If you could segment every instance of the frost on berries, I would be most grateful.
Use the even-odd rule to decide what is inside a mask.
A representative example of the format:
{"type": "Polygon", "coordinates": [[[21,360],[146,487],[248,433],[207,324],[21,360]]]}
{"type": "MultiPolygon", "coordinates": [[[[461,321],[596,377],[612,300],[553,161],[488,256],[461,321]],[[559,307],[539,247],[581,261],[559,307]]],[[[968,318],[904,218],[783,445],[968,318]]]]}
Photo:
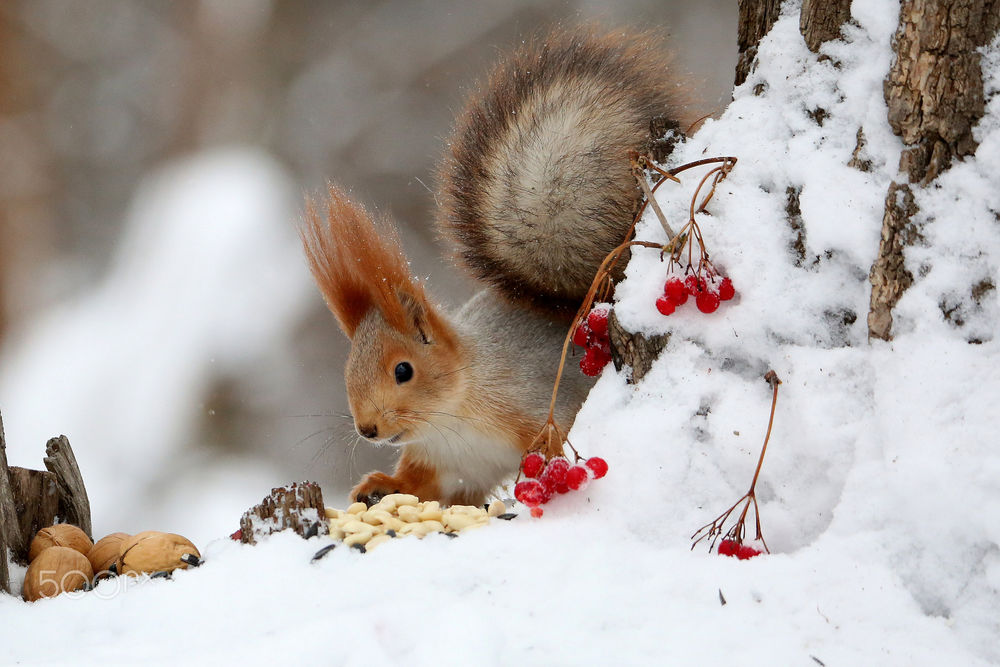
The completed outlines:
{"type": "Polygon", "coordinates": [[[609,467],[606,461],[600,457],[591,457],[585,461],[585,466],[590,469],[596,480],[604,477],[607,474],[609,467]]]}
{"type": "Polygon", "coordinates": [[[590,377],[597,376],[611,360],[610,341],[608,330],[608,318],[611,307],[607,304],[601,303],[594,306],[582,320],[575,330],[572,339],[574,344],[585,348],[585,353],[580,362],[581,372],[590,377]]]}
{"type": "Polygon", "coordinates": [[[521,470],[524,475],[528,478],[537,478],[542,471],[545,465],[545,458],[539,452],[533,452],[526,455],[522,461],[521,470]]]}
{"type": "MultiPolygon", "coordinates": [[[[709,258],[709,253],[695,214],[703,212],[714,193],[716,184],[726,176],[735,164],[735,158],[719,158],[722,164],[712,169],[701,182],[692,196],[688,221],[677,234],[673,232],[659,208],[654,208],[668,236],[668,242],[661,247],[660,258],[668,260],[667,274],[662,295],[656,300],[656,307],[661,314],[668,316],[687,302],[689,296],[693,296],[699,311],[708,314],[718,309],[720,302],[734,298],[735,292],[732,280],[717,269],[709,258]],[[697,202],[701,188],[713,176],[711,190],[698,206],[697,202]]],[[[653,166],[665,176],[673,177],[653,166]]],[[[647,199],[652,197],[652,193],[647,191],[647,199]]],[[[644,179],[640,179],[640,186],[644,186],[644,179]]]]}
{"type": "Polygon", "coordinates": [[[689,296],[693,296],[698,310],[706,315],[719,309],[721,301],[731,300],[736,294],[731,278],[720,274],[705,256],[699,263],[696,270],[689,263],[682,271],[697,271],[697,273],[688,273],[682,278],[678,275],[681,270],[680,263],[672,258],[670,262],[670,275],[665,282],[663,294],[656,300],[656,308],[661,314],[668,316],[674,313],[676,309],[687,302],[689,296]]]}
{"type": "Polygon", "coordinates": [[[563,456],[555,456],[546,460],[540,451],[531,451],[522,458],[521,472],[528,478],[515,483],[514,498],[530,508],[532,516],[537,518],[543,515],[540,506],[547,503],[554,495],[584,490],[592,480],[605,476],[608,470],[608,463],[601,457],[582,458],[570,444],[576,459],[575,464],[563,456]],[[528,473],[535,473],[534,477],[528,473]]]}

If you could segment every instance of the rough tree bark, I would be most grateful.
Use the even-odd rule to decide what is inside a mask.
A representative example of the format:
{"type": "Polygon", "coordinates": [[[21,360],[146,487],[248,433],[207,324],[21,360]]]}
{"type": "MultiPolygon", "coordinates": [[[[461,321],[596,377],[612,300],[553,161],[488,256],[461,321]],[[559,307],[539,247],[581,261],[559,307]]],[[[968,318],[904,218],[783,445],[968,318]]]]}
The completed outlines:
{"type": "Polygon", "coordinates": [[[760,40],[767,34],[779,16],[781,0],[739,0],[738,44],[739,54],[736,68],[735,85],[739,86],[744,82],[752,70],[760,40]]]}
{"type": "Polygon", "coordinates": [[[803,0],[800,16],[800,30],[809,49],[816,54],[823,43],[839,37],[841,28],[850,18],[850,12],[851,0],[803,0]]]}
{"type": "Polygon", "coordinates": [[[46,456],[43,460],[46,469],[53,474],[58,488],[59,506],[59,516],[63,522],[76,525],[93,540],[90,506],[82,476],[74,454],[65,434],[49,440],[46,445],[46,456]]]}
{"type": "Polygon", "coordinates": [[[258,539],[269,534],[290,528],[304,538],[327,533],[327,526],[324,503],[319,485],[307,481],[273,489],[270,494],[259,504],[245,512],[240,522],[240,539],[243,543],[256,544],[258,539]]]}
{"type": "Polygon", "coordinates": [[[670,334],[657,335],[648,337],[640,333],[633,333],[623,328],[613,309],[609,318],[609,335],[613,361],[617,370],[621,371],[624,366],[629,366],[632,370],[629,380],[630,384],[640,381],[651,368],[653,363],[669,342],[670,334]]]}
{"type": "Polygon", "coordinates": [[[9,555],[8,536],[13,536],[18,529],[16,514],[14,508],[14,499],[9,477],[2,417],[0,414],[0,591],[10,594],[8,561],[9,555]]]}
{"type": "Polygon", "coordinates": [[[40,471],[11,466],[9,472],[11,487],[13,491],[17,521],[17,531],[9,536],[8,545],[13,560],[22,565],[27,565],[30,543],[36,533],[41,529],[53,525],[59,513],[59,493],[55,475],[47,471],[40,471]]]}
{"type": "Polygon", "coordinates": [[[870,271],[871,295],[868,322],[870,338],[890,340],[892,336],[892,310],[913,279],[904,262],[904,248],[919,237],[911,219],[917,213],[912,187],[926,187],[957,158],[973,154],[977,147],[971,129],[984,113],[983,82],[978,48],[989,42],[1000,27],[1000,0],[903,0],[900,7],[900,20],[893,42],[895,59],[883,87],[890,125],[907,147],[901,155],[899,168],[907,177],[908,183],[891,182],[886,199],[880,247],[877,258],[870,271]]]}

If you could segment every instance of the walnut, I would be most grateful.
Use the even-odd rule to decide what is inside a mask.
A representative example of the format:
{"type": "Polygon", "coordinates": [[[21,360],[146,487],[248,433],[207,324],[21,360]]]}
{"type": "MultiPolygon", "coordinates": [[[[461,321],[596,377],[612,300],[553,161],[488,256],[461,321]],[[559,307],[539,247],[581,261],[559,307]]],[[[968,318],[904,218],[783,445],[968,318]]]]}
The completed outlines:
{"type": "Polygon", "coordinates": [[[106,536],[95,543],[86,555],[92,566],[94,573],[98,575],[109,571],[112,565],[116,563],[120,554],[121,544],[130,537],[127,533],[117,532],[106,536]]]}
{"type": "Polygon", "coordinates": [[[63,546],[52,546],[42,551],[33,559],[27,570],[22,591],[23,600],[32,602],[44,597],[53,597],[63,592],[79,590],[88,584],[93,577],[93,570],[87,557],[75,549],[63,546]]]}
{"type": "Polygon", "coordinates": [[[200,553],[190,541],[179,535],[154,531],[145,531],[122,541],[117,562],[118,575],[165,572],[169,572],[179,568],[185,569],[190,565],[200,565],[200,553]]]}
{"type": "Polygon", "coordinates": [[[79,527],[69,524],[57,524],[40,530],[34,536],[29,549],[29,562],[34,561],[36,557],[46,549],[55,546],[69,547],[85,555],[89,552],[93,545],[89,537],[79,527]]]}

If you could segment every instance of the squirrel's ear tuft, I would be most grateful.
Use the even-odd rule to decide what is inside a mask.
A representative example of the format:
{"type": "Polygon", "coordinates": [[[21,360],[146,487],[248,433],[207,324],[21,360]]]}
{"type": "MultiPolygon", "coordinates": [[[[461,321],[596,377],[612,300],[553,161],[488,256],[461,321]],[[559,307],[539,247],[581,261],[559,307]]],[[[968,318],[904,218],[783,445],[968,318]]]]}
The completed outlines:
{"type": "Polygon", "coordinates": [[[376,223],[362,206],[350,200],[342,190],[330,183],[323,216],[319,204],[307,198],[305,221],[299,230],[309,267],[328,306],[346,335],[352,339],[359,324],[370,310],[377,309],[389,326],[401,332],[428,340],[452,338],[449,327],[426,299],[421,285],[410,277],[407,260],[400,247],[395,229],[388,223],[376,223]]]}

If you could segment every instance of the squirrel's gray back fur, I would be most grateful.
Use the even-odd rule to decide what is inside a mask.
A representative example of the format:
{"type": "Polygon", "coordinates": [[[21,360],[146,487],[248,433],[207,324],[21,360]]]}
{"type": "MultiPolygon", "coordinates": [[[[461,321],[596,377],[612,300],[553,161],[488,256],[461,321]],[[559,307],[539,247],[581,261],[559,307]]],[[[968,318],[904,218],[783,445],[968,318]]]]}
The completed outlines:
{"type": "Polygon", "coordinates": [[[530,42],[499,64],[460,115],[439,173],[439,229],[452,240],[465,263],[476,276],[500,289],[509,299],[554,312],[573,313],[578,308],[603,258],[623,240],[641,197],[630,170],[630,151],[648,151],[651,119],[667,117],[680,127],[688,121],[686,91],[669,67],[669,61],[650,35],[619,31],[603,34],[591,28],[551,34],[546,39],[530,42]]]}
{"type": "MultiPolygon", "coordinates": [[[[481,290],[453,316],[453,322],[476,359],[470,369],[470,385],[484,394],[483,401],[516,407],[521,414],[544,423],[546,418],[566,331],[564,324],[538,313],[523,309],[497,296],[493,290],[481,290]]],[[[556,406],[556,422],[568,431],[574,420],[575,416],[594,381],[571,368],[574,361],[570,357],[567,371],[563,376],[556,406]]]]}

